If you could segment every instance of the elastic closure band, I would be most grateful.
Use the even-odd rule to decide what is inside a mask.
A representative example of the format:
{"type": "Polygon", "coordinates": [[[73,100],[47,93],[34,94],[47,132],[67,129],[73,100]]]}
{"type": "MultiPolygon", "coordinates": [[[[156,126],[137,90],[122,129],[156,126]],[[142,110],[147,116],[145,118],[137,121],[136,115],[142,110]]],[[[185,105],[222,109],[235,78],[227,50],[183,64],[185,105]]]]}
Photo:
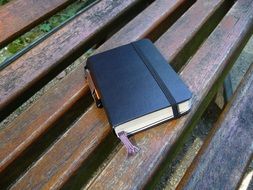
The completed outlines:
{"type": "Polygon", "coordinates": [[[134,43],[131,43],[133,47],[144,63],[157,83],[167,99],[171,105],[172,107],[173,113],[175,118],[179,117],[179,114],[177,106],[176,101],[167,87],[163,81],[160,77],[159,75],[153,67],[149,60],[147,59],[139,47],[133,42],[134,43]]]}

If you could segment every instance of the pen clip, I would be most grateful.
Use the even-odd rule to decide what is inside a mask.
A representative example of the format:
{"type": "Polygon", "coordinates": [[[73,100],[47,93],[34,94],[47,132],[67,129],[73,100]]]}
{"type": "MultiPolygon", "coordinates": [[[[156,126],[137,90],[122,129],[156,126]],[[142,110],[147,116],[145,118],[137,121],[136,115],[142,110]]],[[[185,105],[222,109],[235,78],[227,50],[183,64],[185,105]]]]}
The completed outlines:
{"type": "Polygon", "coordinates": [[[85,78],[87,82],[91,92],[91,94],[95,102],[97,107],[100,108],[102,107],[102,104],[101,99],[97,91],[94,83],[91,76],[90,72],[86,67],[85,69],[85,78]]]}

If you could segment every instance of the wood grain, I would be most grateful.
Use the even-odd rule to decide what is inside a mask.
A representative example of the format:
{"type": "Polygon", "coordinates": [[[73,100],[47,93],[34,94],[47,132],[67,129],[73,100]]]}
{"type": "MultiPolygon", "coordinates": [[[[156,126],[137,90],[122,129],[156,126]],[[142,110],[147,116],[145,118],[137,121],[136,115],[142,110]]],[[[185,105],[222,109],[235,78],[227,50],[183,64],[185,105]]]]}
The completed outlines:
{"type": "Polygon", "coordinates": [[[133,8],[143,2],[142,0],[118,0],[114,1],[108,0],[102,0],[57,31],[41,43],[32,49],[0,72],[0,120],[4,118],[34,93],[55,76],[63,69],[104,37],[115,27],[115,23],[126,19],[133,8]]]}
{"type": "Polygon", "coordinates": [[[128,158],[124,147],[121,148],[101,173],[89,184],[88,189],[141,189],[147,186],[147,182],[151,182],[154,176],[160,170],[159,166],[169,155],[168,154],[179,138],[187,128],[194,124],[203,112],[208,103],[214,95],[218,84],[222,82],[220,79],[224,78],[225,74],[232,65],[235,59],[249,38],[253,27],[253,2],[250,0],[237,1],[237,2],[222,21],[180,73],[180,75],[193,93],[192,108],[190,113],[179,119],[171,121],[141,133],[136,134],[132,138],[142,150],[133,157],[128,158]]]}
{"type": "Polygon", "coordinates": [[[84,84],[84,76],[82,70],[80,70],[74,73],[70,73],[67,77],[72,79],[68,81],[68,86],[64,83],[60,83],[57,87],[48,92],[46,96],[42,96],[36,103],[23,114],[22,114],[8,126],[3,130],[0,131],[0,173],[27,148],[33,142],[37,139],[47,130],[51,127],[53,123],[69,109],[75,103],[82,97],[86,94],[88,94],[88,86],[84,84]]]}
{"type": "Polygon", "coordinates": [[[253,139],[253,94],[253,64],[244,77],[232,100],[226,107],[215,126],[213,130],[207,139],[191,165],[187,170],[185,175],[177,188],[178,189],[237,189],[243,175],[252,157],[253,153],[252,139],[253,139]]]}
{"type": "MultiPolygon", "coordinates": [[[[84,79],[84,74],[83,65],[81,65],[50,90],[31,107],[10,124],[5,130],[0,131],[0,139],[3,139],[0,143],[0,171],[2,171],[26,149],[33,142],[47,130],[52,127],[52,123],[56,121],[83,96],[88,95],[88,87],[84,79]]],[[[113,46],[111,41],[119,43],[126,43],[132,40],[135,40],[140,38],[151,32],[154,25],[156,26],[166,18],[166,15],[170,16],[177,7],[184,3],[184,0],[178,1],[177,2],[169,0],[162,0],[155,2],[141,14],[138,16],[121,31],[116,34],[103,46],[109,48],[113,46]],[[142,24],[142,29],[143,35],[140,31],[140,28],[134,26],[141,22],[142,24]],[[150,19],[148,20],[145,15],[150,15],[150,19]],[[129,32],[125,34],[125,30],[129,30],[129,32]],[[156,8],[160,6],[160,10],[156,8]]],[[[101,46],[100,50],[102,50],[101,46]]]]}
{"type": "Polygon", "coordinates": [[[184,16],[180,17],[176,23],[165,33],[157,40],[158,47],[163,55],[170,58],[169,60],[173,65],[176,70],[180,69],[185,62],[193,55],[201,44],[219,23],[226,13],[231,7],[233,5],[231,1],[216,1],[212,2],[203,1],[195,3],[191,8],[191,11],[186,12],[184,16]],[[177,39],[182,39],[182,43],[177,43],[177,39]],[[175,49],[175,51],[171,51],[171,49],[175,49]],[[187,35],[190,33],[191,35],[187,35]]]}
{"type": "MultiPolygon", "coordinates": [[[[76,102],[84,95],[84,93],[88,94],[87,88],[88,88],[84,81],[83,65],[81,66],[63,80],[67,82],[60,82],[60,84],[50,91],[37,102],[33,107],[28,110],[23,114],[9,126],[4,130],[0,132],[0,136],[2,140],[0,144],[0,171],[1,171],[8,166],[10,162],[23,152],[27,146],[28,146],[39,136],[51,126],[54,121],[55,121],[61,116],[76,102]],[[12,143],[14,139],[15,139],[15,143],[12,143]],[[45,102],[49,102],[46,105],[45,102]]],[[[98,16],[97,12],[105,6],[109,6],[113,9],[117,9],[116,12],[125,11],[126,6],[136,1],[129,1],[119,6],[116,4],[116,8],[111,6],[115,6],[115,5],[110,4],[110,1],[104,1],[103,4],[98,4],[99,6],[92,9],[98,11],[93,13],[98,16]]],[[[24,74],[31,71],[27,71],[22,69],[24,74]]],[[[116,16],[109,13],[108,17],[116,16]]],[[[34,58],[30,57],[31,60],[36,59],[36,55],[34,58]]],[[[102,24],[102,22],[100,27],[102,27],[107,23],[102,24]]],[[[59,51],[58,58],[63,55],[61,55],[59,51]]],[[[79,22],[83,18],[79,17],[79,22]]],[[[41,57],[41,61],[46,58],[41,57]]],[[[46,52],[43,52],[37,53],[42,54],[46,52]]],[[[91,31],[87,31],[88,35],[91,31]]],[[[49,54],[49,51],[45,50],[48,54],[49,54]]],[[[52,63],[55,60],[51,59],[52,63]]],[[[40,47],[37,51],[41,50],[40,47]]],[[[106,23],[106,18],[104,18],[104,19],[106,23]]],[[[72,47],[68,47],[69,50],[72,47]]],[[[50,52],[51,55],[54,52],[50,52]]],[[[85,28],[87,30],[90,28],[85,28]]],[[[106,14],[103,15],[106,17],[106,14]]],[[[92,18],[92,15],[89,16],[92,18]]],[[[13,69],[13,73],[15,72],[13,69]]],[[[18,75],[22,73],[16,74],[18,75]]]]}
{"type": "Polygon", "coordinates": [[[48,0],[44,1],[24,0],[16,0],[12,1],[5,5],[0,7],[0,49],[9,43],[9,42],[38,24],[52,15],[58,11],[64,8],[68,5],[74,1],[72,0],[48,0]]]}
{"type": "MultiPolygon", "coordinates": [[[[44,155],[42,159],[38,162],[14,185],[13,189],[25,188],[32,184],[33,188],[37,184],[46,186],[46,184],[55,184],[64,177],[65,181],[69,176],[73,174],[77,169],[91,154],[108,136],[111,130],[106,119],[103,112],[101,115],[97,114],[99,110],[93,106],[88,112],[84,114],[82,118],[73,126],[71,128],[66,135],[62,138],[44,155]],[[93,136],[87,140],[85,138],[80,141],[76,138],[74,131],[81,131],[80,133],[86,136],[87,131],[96,131],[97,134],[92,134],[93,136]],[[53,173],[49,178],[45,179],[46,173],[53,173]],[[66,149],[62,148],[62,144],[72,148],[66,149]],[[90,147],[84,150],[78,148],[79,146],[84,147],[90,147]],[[57,154],[60,159],[53,159],[57,154]],[[70,152],[76,156],[69,157],[70,152]],[[99,115],[96,117],[91,118],[91,115],[99,115]],[[59,163],[68,163],[61,166],[59,163]],[[68,141],[64,137],[72,139],[68,141]],[[69,151],[67,155],[65,151],[69,151]],[[86,128],[84,129],[80,129],[78,128],[86,128]],[[57,167],[53,166],[57,165],[57,167]]],[[[143,25],[143,35],[139,32],[135,32],[133,26],[143,21],[145,23],[145,18],[142,14],[138,16],[99,48],[97,52],[100,52],[118,45],[130,42],[131,40],[135,40],[145,36],[145,32],[156,23],[159,18],[158,13],[162,11],[154,9],[159,1],[156,1],[143,12],[152,10],[157,17],[150,17],[155,20],[146,22],[146,25],[143,25]],[[129,38],[125,37],[125,31],[128,31],[129,38]]],[[[223,1],[214,1],[213,4],[208,7],[201,17],[193,18],[199,21],[196,26],[192,25],[191,27],[196,27],[201,28],[201,25],[205,19],[217,9],[217,5],[221,5],[223,1]]],[[[181,43],[185,42],[183,38],[179,38],[177,43],[181,43]]],[[[188,35],[194,35],[195,33],[188,33],[188,35]]],[[[179,51],[172,48],[171,51],[179,51]]],[[[64,180],[58,183],[62,184],[64,180]]],[[[187,18],[187,14],[183,16],[187,18]]],[[[193,30],[189,27],[189,31],[193,30]]]]}

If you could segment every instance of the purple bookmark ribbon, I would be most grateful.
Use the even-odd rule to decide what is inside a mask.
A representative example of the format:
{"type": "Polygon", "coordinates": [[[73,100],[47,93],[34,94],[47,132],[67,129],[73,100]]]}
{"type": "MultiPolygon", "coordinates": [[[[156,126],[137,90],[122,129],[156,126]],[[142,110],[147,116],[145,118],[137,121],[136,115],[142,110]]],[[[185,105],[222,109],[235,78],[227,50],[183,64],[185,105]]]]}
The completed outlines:
{"type": "Polygon", "coordinates": [[[119,133],[118,132],[118,136],[119,138],[126,148],[129,155],[131,155],[137,153],[140,149],[136,146],[133,145],[130,141],[127,136],[127,133],[123,131],[119,133]]]}

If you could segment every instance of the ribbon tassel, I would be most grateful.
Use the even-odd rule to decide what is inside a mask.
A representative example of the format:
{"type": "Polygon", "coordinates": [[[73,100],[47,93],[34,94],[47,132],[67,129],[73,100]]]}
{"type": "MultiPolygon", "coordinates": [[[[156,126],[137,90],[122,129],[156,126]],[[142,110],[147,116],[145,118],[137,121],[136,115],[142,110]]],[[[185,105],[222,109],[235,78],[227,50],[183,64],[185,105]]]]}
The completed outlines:
{"type": "Polygon", "coordinates": [[[126,147],[128,154],[133,154],[138,152],[139,150],[139,148],[138,147],[133,145],[130,141],[127,136],[127,133],[123,131],[119,133],[118,132],[118,136],[121,141],[124,145],[126,147]]]}

